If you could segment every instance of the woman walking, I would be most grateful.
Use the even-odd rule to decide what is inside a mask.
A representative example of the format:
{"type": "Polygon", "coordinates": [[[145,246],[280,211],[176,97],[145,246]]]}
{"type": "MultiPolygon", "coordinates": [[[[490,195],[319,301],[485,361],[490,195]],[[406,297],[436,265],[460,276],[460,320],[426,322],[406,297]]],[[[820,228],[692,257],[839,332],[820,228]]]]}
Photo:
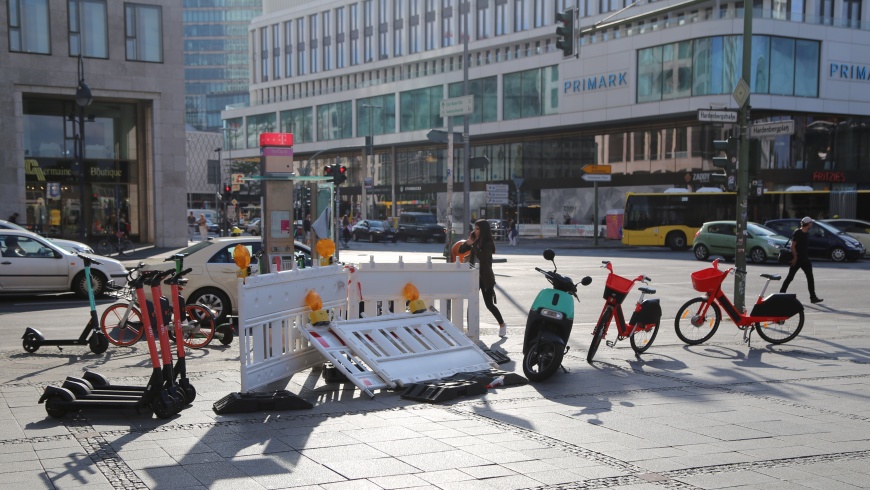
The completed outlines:
{"type": "Polygon", "coordinates": [[[500,312],[495,305],[496,300],[495,293],[495,279],[492,267],[493,255],[496,251],[494,241],[489,222],[483,218],[474,222],[474,229],[459,249],[459,253],[471,252],[471,263],[479,262],[479,285],[486,307],[494,316],[499,325],[499,337],[506,338],[506,325],[500,312]]]}
{"type": "Polygon", "coordinates": [[[208,240],[208,223],[206,218],[204,214],[201,214],[198,223],[202,242],[208,240]]]}

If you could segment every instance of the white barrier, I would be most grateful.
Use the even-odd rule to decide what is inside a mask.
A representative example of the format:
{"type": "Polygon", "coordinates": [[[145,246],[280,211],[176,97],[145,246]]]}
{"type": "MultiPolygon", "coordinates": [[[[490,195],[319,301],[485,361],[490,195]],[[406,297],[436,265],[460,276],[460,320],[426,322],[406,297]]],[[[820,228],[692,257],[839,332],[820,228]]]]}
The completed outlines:
{"type": "Polygon", "coordinates": [[[298,327],[307,324],[310,310],[304,302],[305,295],[312,289],[319,294],[326,309],[331,310],[333,318],[358,318],[361,300],[368,318],[381,312],[387,313],[391,301],[397,311],[404,311],[405,300],[401,292],[409,281],[416,286],[423,300],[445,313],[458,328],[462,329],[466,308],[469,316],[466,335],[475,340],[479,337],[479,314],[478,271],[465,264],[432,264],[431,259],[425,264],[400,263],[394,264],[376,264],[373,260],[359,267],[336,265],[293,270],[252,276],[244,284],[239,280],[239,339],[242,392],[250,392],[325,361],[324,356],[311,345],[298,327]]]}

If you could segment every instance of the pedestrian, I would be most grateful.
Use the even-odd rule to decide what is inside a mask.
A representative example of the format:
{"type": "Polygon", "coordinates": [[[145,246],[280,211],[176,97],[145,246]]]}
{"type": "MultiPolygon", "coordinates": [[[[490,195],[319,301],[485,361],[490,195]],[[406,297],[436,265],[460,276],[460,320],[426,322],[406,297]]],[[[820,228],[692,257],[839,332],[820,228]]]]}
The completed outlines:
{"type": "Polygon", "coordinates": [[[188,237],[189,241],[194,241],[197,223],[197,221],[192,210],[187,218],[188,228],[188,237]]]}
{"type": "Polygon", "coordinates": [[[513,219],[509,219],[509,235],[510,244],[514,246],[518,245],[518,225],[513,219]]]}
{"type": "Polygon", "coordinates": [[[309,243],[311,238],[311,214],[307,213],[305,218],[303,221],[304,243],[309,243]]]}
{"type": "Polygon", "coordinates": [[[499,325],[499,337],[507,337],[506,325],[500,312],[496,306],[495,285],[495,277],[492,267],[493,255],[496,251],[495,244],[489,222],[483,218],[474,223],[473,230],[465,241],[459,248],[459,253],[471,252],[470,264],[477,262],[479,266],[479,285],[486,307],[494,316],[499,325]]]}
{"type": "Polygon", "coordinates": [[[809,231],[813,225],[814,221],[811,217],[807,216],[801,219],[799,228],[795,230],[791,238],[791,249],[792,257],[789,272],[781,288],[780,293],[785,293],[789,285],[793,279],[798,269],[804,270],[810,295],[810,301],[815,304],[824,301],[816,295],[814,284],[814,279],[812,265],[808,255],[808,245],[809,231]]]}
{"type": "Polygon", "coordinates": [[[17,224],[18,216],[19,218],[19,214],[18,212],[14,212],[13,214],[9,216],[7,221],[11,222],[9,223],[17,224]]]}
{"type": "Polygon", "coordinates": [[[41,234],[44,232],[44,228],[47,218],[47,212],[43,197],[38,197],[37,202],[35,213],[35,229],[36,233],[41,234]]]}
{"type": "Polygon", "coordinates": [[[341,222],[341,230],[344,246],[347,247],[349,243],[351,236],[351,229],[352,229],[348,215],[344,215],[341,222]]]}
{"type": "Polygon", "coordinates": [[[198,223],[200,232],[201,240],[206,242],[208,238],[208,222],[204,214],[201,214],[199,219],[197,223],[198,223]]]}

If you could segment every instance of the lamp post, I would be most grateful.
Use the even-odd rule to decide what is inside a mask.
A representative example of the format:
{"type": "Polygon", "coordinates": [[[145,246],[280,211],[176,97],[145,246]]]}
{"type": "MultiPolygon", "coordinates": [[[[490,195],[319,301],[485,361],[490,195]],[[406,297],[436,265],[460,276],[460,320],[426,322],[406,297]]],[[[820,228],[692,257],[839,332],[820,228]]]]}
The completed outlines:
{"type": "Polygon", "coordinates": [[[214,150],[218,155],[216,178],[215,206],[215,211],[219,213],[219,204],[221,197],[221,158],[222,146],[214,150]]]}
{"type": "Polygon", "coordinates": [[[75,102],[79,109],[76,122],[78,127],[78,135],[74,135],[74,148],[76,164],[78,167],[80,178],[79,186],[80,190],[80,201],[79,234],[82,238],[83,243],[87,243],[87,227],[85,223],[85,178],[86,174],[84,161],[85,155],[85,108],[92,104],[93,99],[91,91],[84,79],[84,74],[83,59],[80,53],[78,59],[77,76],[78,82],[75,95],[75,102]]]}
{"type": "MultiPolygon", "coordinates": [[[[374,131],[373,124],[373,115],[374,109],[382,109],[384,106],[369,104],[362,104],[361,107],[367,109],[369,122],[368,129],[367,147],[366,166],[370,166],[372,175],[372,182],[374,175],[373,135],[374,131]]],[[[367,219],[368,200],[365,179],[365,175],[369,172],[363,171],[363,182],[361,195],[363,204],[362,209],[362,219],[367,219]]]]}

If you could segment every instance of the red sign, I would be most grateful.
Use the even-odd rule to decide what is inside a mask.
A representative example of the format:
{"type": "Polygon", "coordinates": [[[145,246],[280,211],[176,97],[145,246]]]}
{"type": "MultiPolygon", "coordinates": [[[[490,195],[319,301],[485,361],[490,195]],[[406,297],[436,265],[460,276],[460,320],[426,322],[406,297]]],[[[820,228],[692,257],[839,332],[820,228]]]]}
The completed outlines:
{"type": "Polygon", "coordinates": [[[276,146],[281,147],[293,147],[293,133],[261,133],[259,138],[260,142],[260,147],[265,147],[269,146],[274,147],[276,146]]]}
{"type": "Polygon", "coordinates": [[[812,175],[812,180],[818,182],[846,182],[846,176],[844,172],[832,171],[814,171],[812,175]]]}

